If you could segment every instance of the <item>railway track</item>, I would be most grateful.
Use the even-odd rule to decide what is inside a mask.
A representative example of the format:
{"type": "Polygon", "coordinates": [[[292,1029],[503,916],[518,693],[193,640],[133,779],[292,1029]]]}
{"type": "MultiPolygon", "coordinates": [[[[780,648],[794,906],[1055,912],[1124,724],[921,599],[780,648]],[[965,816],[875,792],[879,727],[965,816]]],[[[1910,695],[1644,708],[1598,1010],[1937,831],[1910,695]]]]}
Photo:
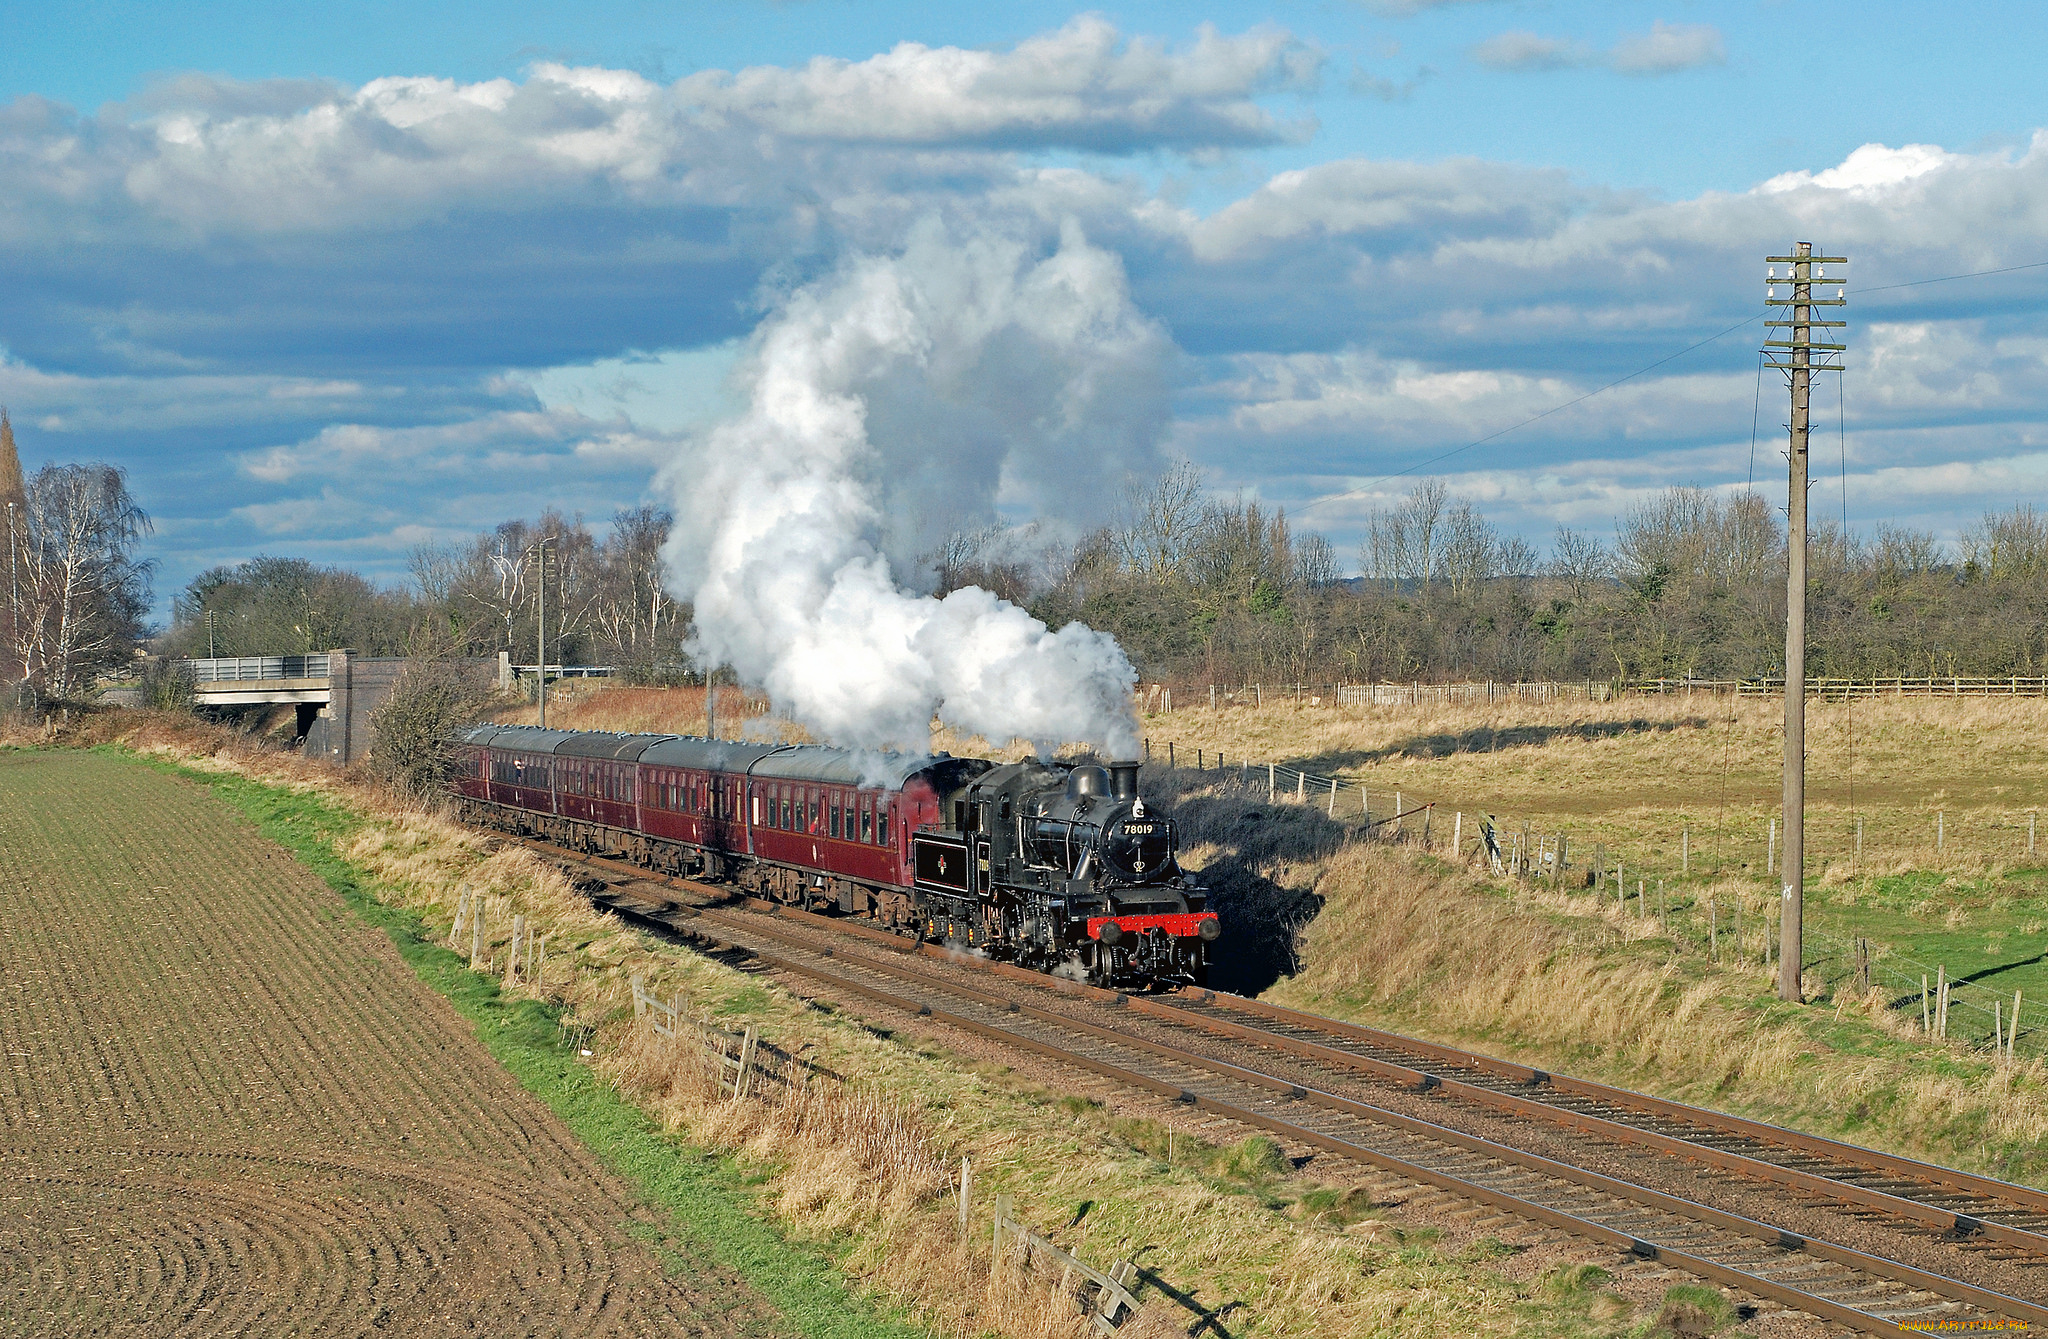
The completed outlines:
{"type": "Polygon", "coordinates": [[[763,903],[732,904],[725,890],[652,876],[633,867],[531,842],[539,851],[610,875],[598,902],[716,950],[735,951],[784,974],[1068,1064],[1309,1148],[1379,1168],[1861,1332],[2048,1325],[2048,1196],[2035,1190],[1255,1001],[1211,992],[1136,998],[960,955],[861,926],[763,903]],[[1743,1213],[1729,1199],[1764,1205],[1743,1213]]]}

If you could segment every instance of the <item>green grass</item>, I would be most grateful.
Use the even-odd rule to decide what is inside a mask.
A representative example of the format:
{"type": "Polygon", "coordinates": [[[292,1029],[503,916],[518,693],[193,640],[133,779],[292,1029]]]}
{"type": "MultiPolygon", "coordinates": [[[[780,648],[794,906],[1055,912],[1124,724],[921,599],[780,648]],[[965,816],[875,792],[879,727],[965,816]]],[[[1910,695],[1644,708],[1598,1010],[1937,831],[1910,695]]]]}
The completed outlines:
{"type": "Polygon", "coordinates": [[[671,1228],[689,1249],[648,1243],[669,1268],[687,1268],[687,1256],[698,1252],[740,1275],[779,1311],[788,1329],[809,1339],[913,1339],[926,1333],[898,1311],[885,1311],[850,1290],[844,1277],[824,1254],[787,1240],[764,1215],[748,1185],[756,1181],[728,1158],[690,1148],[664,1135],[650,1119],[580,1063],[555,1011],[537,1001],[504,995],[492,979],[470,970],[464,958],[429,941],[419,917],[378,900],[362,873],[336,853],[338,844],[360,828],[364,819],[318,797],[232,775],[206,772],[110,748],[96,750],[203,785],[322,878],[363,922],[385,932],[418,978],[451,1001],[492,1055],[650,1205],[667,1212],[671,1228]]]}

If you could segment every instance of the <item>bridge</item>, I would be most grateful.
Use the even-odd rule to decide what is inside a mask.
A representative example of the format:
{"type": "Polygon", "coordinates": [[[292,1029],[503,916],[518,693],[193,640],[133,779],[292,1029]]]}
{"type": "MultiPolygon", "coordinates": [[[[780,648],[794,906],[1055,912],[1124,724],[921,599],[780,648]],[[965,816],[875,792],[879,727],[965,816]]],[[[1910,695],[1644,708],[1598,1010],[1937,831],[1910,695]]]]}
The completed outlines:
{"type": "MultiPolygon", "coordinates": [[[[195,706],[230,709],[292,705],[297,708],[297,736],[304,741],[307,754],[345,765],[369,754],[369,716],[389,695],[408,661],[403,657],[364,657],[339,648],[330,652],[304,655],[195,658],[173,662],[193,683],[195,706]]],[[[499,689],[510,690],[517,679],[538,676],[542,666],[512,664],[508,653],[500,652],[494,664],[499,689]]],[[[548,664],[546,670],[548,679],[610,676],[613,667],[548,664]]],[[[492,661],[471,660],[479,672],[494,666],[492,661]]]]}

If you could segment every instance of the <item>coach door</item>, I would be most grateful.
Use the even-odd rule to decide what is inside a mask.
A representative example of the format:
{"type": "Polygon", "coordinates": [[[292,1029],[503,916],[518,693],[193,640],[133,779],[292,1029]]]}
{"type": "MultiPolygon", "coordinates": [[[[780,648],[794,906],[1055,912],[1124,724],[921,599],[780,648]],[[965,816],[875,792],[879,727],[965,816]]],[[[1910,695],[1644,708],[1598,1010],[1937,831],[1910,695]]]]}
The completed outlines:
{"type": "Polygon", "coordinates": [[[707,848],[724,851],[734,850],[744,845],[738,822],[741,801],[740,792],[741,782],[729,775],[710,771],[705,780],[706,803],[703,828],[705,833],[704,844],[707,848]]]}

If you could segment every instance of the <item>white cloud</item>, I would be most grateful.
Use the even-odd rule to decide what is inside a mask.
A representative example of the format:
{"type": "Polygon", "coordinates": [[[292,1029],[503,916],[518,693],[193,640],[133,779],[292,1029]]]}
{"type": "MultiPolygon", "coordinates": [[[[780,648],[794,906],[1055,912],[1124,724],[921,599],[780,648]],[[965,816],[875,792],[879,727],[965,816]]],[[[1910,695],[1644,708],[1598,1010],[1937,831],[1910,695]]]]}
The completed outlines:
{"type": "Polygon", "coordinates": [[[1503,71],[1535,71],[1595,67],[1633,75],[1659,75],[1726,63],[1726,44],[1718,28],[1703,24],[1672,24],[1658,20],[1647,33],[1624,33],[1611,48],[1602,50],[1576,39],[1545,36],[1526,30],[1509,30],[1472,47],[1471,57],[1482,66],[1503,71]]]}
{"type": "Polygon", "coordinates": [[[1001,52],[905,44],[859,63],[819,56],[801,68],[757,67],[730,74],[718,70],[686,78],[675,89],[676,100],[708,116],[733,117],[790,138],[911,144],[970,143],[1010,147],[1062,145],[1119,152],[1139,147],[1250,146],[1300,138],[1309,127],[1283,125],[1250,99],[1259,93],[1313,87],[1323,58],[1279,28],[1262,28],[1229,37],[1204,24],[1191,45],[1177,51],[1147,39],[1127,40],[1098,15],[1083,15],[1060,29],[1001,52]]]}
{"type": "Polygon", "coordinates": [[[1768,179],[1759,189],[1770,194],[1809,186],[1874,194],[1963,160],[1962,156],[1949,153],[1935,145],[1909,144],[1893,148],[1876,142],[1856,148],[1840,165],[1817,173],[1801,170],[1784,173],[1768,179]]]}
{"type": "Polygon", "coordinates": [[[0,205],[0,237],[37,222],[42,201],[75,212],[93,230],[128,231],[136,214],[203,235],[384,229],[480,208],[533,209],[597,189],[617,192],[624,201],[695,208],[765,203],[781,213],[791,190],[816,197],[875,187],[875,161],[849,161],[831,148],[920,155],[917,175],[986,171],[992,150],[1213,151],[1303,140],[1315,122],[1281,120],[1257,101],[1268,94],[1314,89],[1324,57],[1278,27],[1227,35],[1205,24],[1183,45],[1124,35],[1100,16],[1088,15],[1002,51],[904,44],[860,62],[819,57],[802,66],[698,72],[666,88],[630,71],[537,63],[523,81],[382,77],[354,89],[303,80],[242,86],[200,76],[173,80],[128,106],[87,121],[45,104],[17,103],[0,121],[0,158],[13,198],[0,205]],[[966,155],[951,164],[929,154],[966,155]]]}
{"type": "Polygon", "coordinates": [[[345,422],[331,424],[304,440],[241,453],[236,462],[243,475],[266,484],[281,485],[307,479],[342,479],[395,472],[412,481],[446,487],[450,479],[474,482],[479,473],[507,475],[530,469],[535,485],[561,470],[568,458],[579,455],[609,461],[624,459],[648,466],[666,457],[671,447],[663,438],[638,432],[618,419],[608,423],[590,419],[570,408],[536,411],[499,411],[446,424],[400,427],[345,422]]]}

